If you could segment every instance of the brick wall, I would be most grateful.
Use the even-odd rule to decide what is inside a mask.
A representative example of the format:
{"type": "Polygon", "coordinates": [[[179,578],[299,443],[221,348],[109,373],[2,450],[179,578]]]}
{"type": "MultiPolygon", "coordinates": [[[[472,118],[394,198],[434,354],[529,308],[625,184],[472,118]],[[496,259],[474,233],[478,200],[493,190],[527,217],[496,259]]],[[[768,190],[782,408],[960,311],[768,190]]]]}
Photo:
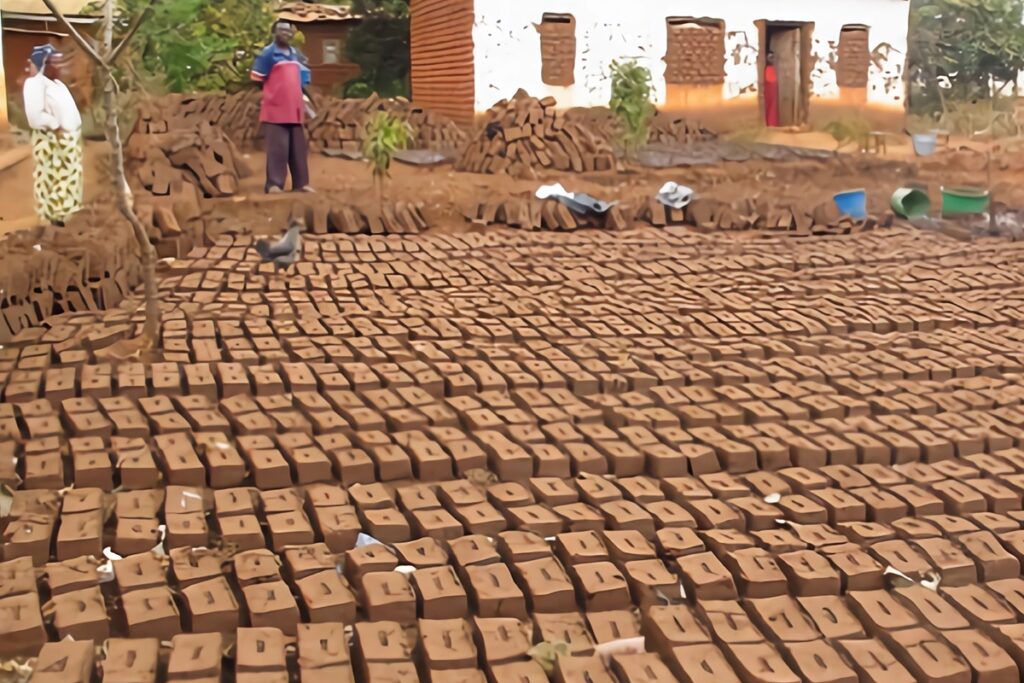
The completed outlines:
{"type": "Polygon", "coordinates": [[[475,113],[475,76],[473,30],[475,17],[473,0],[410,0],[411,35],[411,68],[413,100],[417,105],[443,113],[463,125],[472,125],[475,113]]]}
{"type": "Polygon", "coordinates": [[[681,19],[670,19],[667,23],[668,36],[666,61],[666,82],[670,84],[696,85],[719,84],[724,83],[725,37],[724,23],[720,21],[681,19]]]}
{"type": "Polygon", "coordinates": [[[569,86],[575,83],[576,40],[575,33],[576,25],[575,18],[570,15],[546,15],[538,28],[541,38],[542,68],[542,83],[553,86],[569,86]]]}
{"type": "Polygon", "coordinates": [[[843,87],[862,88],[867,86],[869,62],[868,29],[860,27],[849,27],[843,29],[840,36],[838,55],[837,76],[838,86],[843,87]]]}

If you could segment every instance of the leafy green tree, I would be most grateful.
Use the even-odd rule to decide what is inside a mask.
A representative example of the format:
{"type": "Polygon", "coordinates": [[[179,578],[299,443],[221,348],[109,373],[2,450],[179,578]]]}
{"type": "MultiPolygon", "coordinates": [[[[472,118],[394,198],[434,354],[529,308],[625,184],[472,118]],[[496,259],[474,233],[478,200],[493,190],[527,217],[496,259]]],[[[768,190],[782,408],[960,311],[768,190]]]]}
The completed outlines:
{"type": "MultiPolygon", "coordinates": [[[[167,89],[173,92],[216,90],[233,90],[248,81],[248,71],[256,53],[271,40],[270,31],[274,18],[267,0],[165,0],[155,4],[147,21],[140,27],[131,44],[135,66],[148,73],[162,78],[167,89]]],[[[148,4],[148,0],[118,0],[118,20],[121,30],[126,30],[127,19],[137,14],[139,8],[148,4]]]]}
{"type": "Polygon", "coordinates": [[[364,97],[374,92],[383,97],[408,96],[410,92],[410,25],[408,0],[351,0],[352,13],[363,18],[349,34],[346,49],[349,60],[360,67],[361,74],[345,85],[345,95],[351,97],[364,97]]]}
{"type": "Polygon", "coordinates": [[[622,133],[622,143],[628,158],[632,157],[636,150],[648,141],[651,123],[655,113],[655,108],[652,102],[653,89],[651,71],[632,60],[624,62],[613,61],[611,67],[611,87],[612,93],[609,106],[613,114],[620,120],[622,133]]]}
{"type": "Polygon", "coordinates": [[[407,149],[412,139],[412,131],[408,123],[385,111],[380,111],[371,117],[363,144],[363,154],[371,166],[373,177],[379,200],[383,201],[383,185],[386,179],[390,178],[390,169],[395,153],[400,150],[407,149]]]}
{"type": "Polygon", "coordinates": [[[911,79],[911,105],[917,111],[940,109],[947,112],[949,101],[965,102],[996,97],[1009,85],[1013,85],[1024,66],[1024,0],[914,0],[911,12],[908,62],[911,79]]]}

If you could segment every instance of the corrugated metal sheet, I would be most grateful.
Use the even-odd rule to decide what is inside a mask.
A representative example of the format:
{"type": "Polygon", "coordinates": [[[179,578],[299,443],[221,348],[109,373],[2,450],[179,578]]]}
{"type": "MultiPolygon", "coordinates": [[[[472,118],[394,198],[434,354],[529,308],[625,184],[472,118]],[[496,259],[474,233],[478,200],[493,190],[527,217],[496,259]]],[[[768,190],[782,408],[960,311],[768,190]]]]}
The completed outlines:
{"type": "Polygon", "coordinates": [[[417,105],[443,113],[460,123],[468,125],[473,122],[475,111],[475,82],[473,32],[474,18],[474,0],[411,0],[411,55],[413,100],[417,105]]]}

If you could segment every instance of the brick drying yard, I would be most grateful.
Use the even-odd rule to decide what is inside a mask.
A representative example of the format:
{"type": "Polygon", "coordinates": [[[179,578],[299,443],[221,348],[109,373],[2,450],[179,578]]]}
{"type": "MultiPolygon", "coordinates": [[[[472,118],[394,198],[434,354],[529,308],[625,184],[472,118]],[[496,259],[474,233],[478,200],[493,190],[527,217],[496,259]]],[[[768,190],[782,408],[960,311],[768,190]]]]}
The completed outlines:
{"type": "MultiPolygon", "coordinates": [[[[150,356],[121,358],[114,351],[143,321],[126,243],[81,269],[77,299],[51,292],[69,310],[34,325],[4,309],[11,339],[0,349],[0,479],[7,487],[0,585],[0,654],[34,657],[36,683],[328,682],[545,683],[552,648],[561,652],[550,675],[558,683],[749,682],[876,683],[1018,681],[1024,659],[1024,243],[988,237],[967,242],[879,217],[857,225],[810,210],[857,177],[873,190],[908,173],[906,167],[822,159],[699,165],[683,171],[603,173],[596,150],[591,174],[542,176],[623,201],[614,224],[567,231],[554,210],[527,199],[538,179],[399,168],[390,193],[408,200],[396,234],[360,235],[389,227],[352,209],[369,185],[364,167],[340,160],[317,160],[314,179],[326,192],[313,198],[247,202],[227,169],[207,181],[201,214],[167,236],[182,201],[156,202],[150,215],[179,256],[159,272],[164,320],[160,347],[150,356]],[[251,232],[276,233],[296,210],[310,223],[299,264],[283,277],[258,264],[251,232]],[[671,177],[699,186],[705,199],[674,218],[644,199],[671,177]],[[620,650],[639,635],[644,653],[620,650]],[[766,195],[789,205],[761,207],[766,195]]],[[[145,162],[152,189],[178,161],[160,151],[145,162]]],[[[4,281],[39,309],[41,275],[4,281]]],[[[65,267],[24,245],[23,261],[47,276],[65,267]]],[[[912,172],[929,183],[954,166],[952,156],[912,172]]],[[[1016,171],[1001,165],[996,181],[1008,185],[1016,171]]]]}
{"type": "Polygon", "coordinates": [[[1000,240],[967,244],[903,227],[849,237],[740,240],[672,229],[562,234],[496,230],[478,235],[308,238],[298,274],[277,280],[257,271],[249,237],[228,238],[176,262],[161,283],[168,313],[158,361],[105,364],[92,352],[132,316],[123,310],[59,317],[3,348],[2,471],[14,491],[0,570],[1,649],[10,654],[42,651],[34,681],[88,681],[94,666],[110,681],[240,680],[361,681],[544,681],[545,673],[526,653],[538,641],[566,641],[570,654],[555,666],[558,681],[924,681],[1016,680],[1024,657],[1023,530],[1024,455],[1023,249],[1000,240]],[[599,645],[640,634],[648,653],[596,658],[599,645]],[[106,546],[124,558],[97,568],[106,546]],[[354,548],[360,531],[384,543],[354,548]]]}

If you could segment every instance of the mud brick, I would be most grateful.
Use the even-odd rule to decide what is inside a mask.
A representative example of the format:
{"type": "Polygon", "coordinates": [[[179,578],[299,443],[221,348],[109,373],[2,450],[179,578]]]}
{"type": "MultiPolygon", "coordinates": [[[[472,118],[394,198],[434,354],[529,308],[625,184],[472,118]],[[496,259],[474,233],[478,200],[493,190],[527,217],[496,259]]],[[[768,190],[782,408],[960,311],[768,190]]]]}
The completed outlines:
{"type": "Polygon", "coordinates": [[[787,579],[769,553],[760,548],[743,548],[723,554],[722,558],[724,563],[731,571],[741,595],[747,598],[765,598],[785,594],[787,590],[787,579]]]}
{"type": "Polygon", "coordinates": [[[633,602],[643,608],[656,604],[660,604],[667,600],[677,600],[683,597],[681,584],[677,577],[673,575],[661,560],[639,560],[631,562],[623,563],[622,567],[633,598],[633,602]]]}
{"type": "Polygon", "coordinates": [[[883,639],[896,656],[918,680],[967,681],[971,680],[971,670],[963,660],[941,639],[936,637],[923,628],[915,628],[902,631],[885,633],[883,639]]]}
{"type": "Polygon", "coordinates": [[[398,558],[389,547],[379,544],[373,544],[346,551],[344,565],[345,576],[354,584],[359,585],[364,575],[373,572],[390,572],[395,570],[398,565],[398,558]]]}
{"type": "Polygon", "coordinates": [[[244,453],[251,469],[254,483],[260,490],[270,490],[288,486],[293,483],[289,466],[283,455],[279,450],[271,448],[248,451],[244,453]]]}
{"type": "Polygon", "coordinates": [[[483,661],[491,665],[507,663],[528,658],[527,653],[532,647],[532,628],[516,619],[500,618],[484,618],[476,617],[473,622],[475,643],[483,661]]]}
{"type": "Polygon", "coordinates": [[[491,564],[501,562],[501,558],[491,539],[482,535],[471,535],[455,539],[447,543],[454,565],[460,569],[475,565],[491,564]]]}
{"type": "Polygon", "coordinates": [[[727,656],[742,680],[756,680],[760,678],[769,678],[780,683],[795,683],[801,680],[789,667],[777,650],[771,645],[765,642],[755,643],[727,644],[723,646],[727,656]]]}
{"type": "Polygon", "coordinates": [[[910,610],[905,607],[890,593],[884,590],[872,590],[870,591],[853,591],[848,594],[847,599],[850,608],[865,626],[870,634],[877,637],[882,637],[887,631],[910,628],[918,625],[918,619],[910,610]]]}
{"type": "MultiPolygon", "coordinates": [[[[430,510],[415,510],[409,515],[416,533],[420,537],[425,536],[440,540],[448,540],[462,536],[464,531],[461,523],[446,510],[440,509],[432,509],[430,510]]],[[[367,519],[371,517],[370,513],[366,513],[367,519]]]]}
{"type": "Polygon", "coordinates": [[[595,562],[607,561],[609,557],[607,549],[600,535],[593,531],[584,531],[580,532],[558,534],[554,542],[554,553],[565,566],[595,562]]]}
{"type": "Polygon", "coordinates": [[[465,583],[469,585],[469,592],[475,608],[475,613],[482,617],[501,617],[521,619],[527,619],[526,599],[514,580],[506,564],[491,564],[477,564],[466,566],[463,570],[465,583]]]}
{"type": "Polygon", "coordinates": [[[758,628],[772,640],[777,642],[792,643],[810,642],[819,639],[821,635],[812,621],[805,616],[799,603],[790,596],[784,596],[747,600],[746,605],[751,618],[758,628]]]}
{"type": "Polygon", "coordinates": [[[813,640],[808,642],[788,643],[781,646],[781,650],[803,680],[812,681],[827,681],[831,683],[857,683],[859,679],[855,671],[848,666],[846,662],[834,648],[822,640],[813,640]]]}
{"type": "Polygon", "coordinates": [[[570,656],[589,656],[595,653],[595,644],[591,635],[581,614],[575,612],[559,613],[545,613],[534,613],[533,619],[539,641],[555,642],[560,641],[568,644],[570,656]]]}
{"type": "Polygon", "coordinates": [[[455,618],[451,619],[423,619],[419,621],[420,643],[425,664],[431,671],[454,670],[474,667],[477,659],[477,648],[473,641],[473,633],[468,623],[464,619],[455,618]]]}
{"type": "Polygon", "coordinates": [[[395,545],[395,550],[399,558],[400,563],[414,567],[418,569],[432,567],[446,566],[449,562],[449,553],[441,542],[431,538],[425,538],[395,545]]]}
{"type": "Polygon", "coordinates": [[[312,544],[315,540],[315,534],[309,521],[301,510],[292,511],[266,515],[266,522],[271,548],[277,552],[283,551],[287,546],[312,544]]]}
{"type": "Polygon", "coordinates": [[[695,683],[739,683],[739,679],[721,649],[710,643],[701,643],[681,646],[673,649],[670,653],[661,653],[671,670],[678,680],[691,681],[695,683]]]}
{"type": "MultiPolygon", "coordinates": [[[[957,539],[974,561],[977,567],[979,579],[984,582],[988,582],[1019,577],[1021,571],[1020,560],[1002,548],[992,531],[977,531],[972,533],[967,533],[957,539]]],[[[945,571],[942,578],[945,579],[945,571]]]]}
{"type": "Polygon", "coordinates": [[[109,621],[103,596],[99,586],[52,597],[53,625],[60,640],[70,637],[75,640],[94,640],[100,643],[109,636],[109,621]]]}
{"type": "Polygon", "coordinates": [[[832,488],[814,491],[810,496],[822,504],[828,512],[828,523],[835,525],[850,522],[861,522],[867,519],[867,509],[865,503],[846,491],[832,488]]]}
{"type": "Polygon", "coordinates": [[[297,625],[300,620],[298,607],[287,585],[282,580],[273,582],[252,584],[242,588],[250,623],[255,627],[265,627],[272,624],[287,635],[295,635],[297,625]]]}
{"type": "Polygon", "coordinates": [[[815,627],[826,639],[831,640],[843,638],[865,638],[865,632],[861,623],[850,610],[843,598],[835,596],[809,596],[796,599],[815,627]]]}
{"type": "Polygon", "coordinates": [[[190,546],[205,547],[209,544],[209,531],[204,514],[200,512],[189,512],[191,513],[165,514],[166,532],[166,545],[168,549],[190,546]]]}
{"type": "Polygon", "coordinates": [[[826,558],[811,549],[782,554],[777,558],[780,567],[790,581],[790,588],[794,595],[801,596],[826,595],[836,595],[840,593],[841,581],[839,574],[826,558]]]}
{"type": "Polygon", "coordinates": [[[764,636],[751,621],[739,602],[728,600],[698,600],[697,605],[697,610],[709,627],[717,642],[728,643],[752,643],[764,641],[764,636]]]}
{"type": "Polygon", "coordinates": [[[38,653],[31,679],[36,683],[88,683],[94,678],[95,658],[95,642],[90,639],[77,642],[69,641],[44,644],[38,653]]]}
{"type": "Polygon", "coordinates": [[[637,614],[630,610],[616,610],[618,611],[592,612],[586,615],[585,614],[590,631],[598,645],[624,639],[637,637],[641,637],[641,625],[637,614]]]}
{"type": "Polygon", "coordinates": [[[947,479],[943,481],[934,483],[929,487],[934,494],[944,502],[946,514],[961,515],[987,511],[987,503],[985,497],[975,488],[961,481],[947,479]]]}
{"type": "MultiPolygon", "coordinates": [[[[267,627],[240,628],[237,632],[235,663],[236,673],[241,674],[285,672],[287,664],[284,635],[280,629],[267,627]]],[[[208,655],[204,651],[202,654],[208,656],[212,659],[212,654],[208,655]]]]}
{"type": "Polygon", "coordinates": [[[844,549],[833,552],[831,546],[822,550],[840,574],[844,591],[878,589],[884,587],[884,568],[864,550],[856,549],[844,549]]]}
{"type": "Polygon", "coordinates": [[[23,556],[0,563],[0,599],[31,592],[37,592],[36,579],[31,558],[23,556]]]}
{"type": "Polygon", "coordinates": [[[825,507],[805,496],[797,495],[782,496],[779,506],[787,519],[798,524],[819,524],[828,522],[829,514],[825,507]]]}
{"type": "MultiPolygon", "coordinates": [[[[34,656],[48,640],[41,613],[39,599],[33,582],[32,591],[17,595],[10,595],[0,599],[0,616],[4,616],[4,625],[0,629],[4,638],[0,643],[0,653],[6,656],[23,655],[34,656]]],[[[27,569],[31,573],[31,565],[27,569]]]]}
{"type": "Polygon", "coordinates": [[[904,607],[908,609],[925,625],[938,630],[965,629],[969,627],[967,620],[946,600],[940,595],[920,585],[913,585],[906,587],[894,589],[894,593],[904,607]]]}
{"type": "Polygon", "coordinates": [[[977,582],[977,569],[974,563],[957,545],[945,538],[927,538],[915,540],[913,544],[931,564],[937,568],[942,577],[943,584],[952,586],[963,585],[977,582]]]}
{"type": "Polygon", "coordinates": [[[58,561],[69,560],[81,556],[101,557],[103,546],[103,513],[97,509],[92,511],[73,514],[66,513],[61,516],[60,525],[56,539],[56,557],[58,561]]]}
{"type": "Polygon", "coordinates": [[[230,585],[224,576],[190,585],[182,589],[181,593],[186,607],[188,631],[196,632],[233,632],[239,627],[239,607],[230,585]]]}
{"type": "Polygon", "coordinates": [[[168,485],[203,487],[206,482],[206,473],[193,444],[188,436],[184,434],[162,434],[154,438],[153,443],[160,458],[168,485]]]}
{"type": "Polygon", "coordinates": [[[602,477],[586,475],[578,477],[575,482],[579,492],[580,498],[583,502],[595,507],[599,507],[606,503],[622,499],[622,493],[611,481],[602,477]]]}
{"type": "Polygon", "coordinates": [[[705,546],[703,542],[691,528],[666,528],[658,531],[655,536],[658,552],[662,555],[669,558],[676,558],[704,552],[705,546]]]}
{"type": "Polygon", "coordinates": [[[171,572],[178,587],[182,588],[213,579],[223,574],[223,565],[228,558],[221,552],[204,549],[180,548],[170,551],[170,566],[171,572]]]}
{"type": "Polygon", "coordinates": [[[1018,576],[992,581],[990,581],[986,584],[989,590],[997,595],[1019,615],[1024,613],[1024,581],[1018,576]]]}
{"type": "Polygon", "coordinates": [[[468,600],[466,592],[453,568],[446,566],[417,569],[408,576],[416,590],[419,615],[424,619],[453,619],[468,613],[468,600]]]}
{"type": "Polygon", "coordinates": [[[294,584],[301,598],[304,619],[312,623],[338,622],[348,624],[354,623],[356,619],[356,603],[355,598],[346,582],[334,569],[330,569],[311,574],[302,578],[295,580],[294,584]]]}
{"type": "Polygon", "coordinates": [[[862,681],[866,683],[910,683],[917,680],[907,669],[880,640],[873,638],[867,639],[843,639],[836,642],[836,646],[839,651],[845,653],[848,659],[862,681]]]}
{"type": "Polygon", "coordinates": [[[13,519],[4,531],[4,558],[10,560],[23,557],[30,557],[33,565],[39,567],[49,562],[51,541],[54,525],[53,517],[38,515],[31,515],[13,519]]]}
{"type": "Polygon", "coordinates": [[[530,490],[538,501],[551,507],[574,503],[579,500],[579,493],[574,487],[557,477],[536,477],[529,480],[530,490]]]}
{"type": "Polygon", "coordinates": [[[945,639],[962,660],[966,661],[973,673],[973,680],[1018,680],[1020,675],[1018,665],[1009,654],[981,632],[973,629],[947,631],[943,633],[945,639]]]}
{"type": "Polygon", "coordinates": [[[155,462],[151,453],[141,440],[139,446],[126,447],[120,450],[115,446],[118,473],[122,489],[129,490],[140,490],[156,488],[162,479],[162,475],[155,462]]]}
{"type": "Polygon", "coordinates": [[[694,518],[699,529],[709,529],[722,528],[744,530],[744,518],[733,508],[722,500],[700,500],[679,501],[694,518]]]}
{"type": "Polygon", "coordinates": [[[956,538],[966,533],[971,533],[979,530],[977,526],[967,518],[953,515],[931,515],[924,518],[925,521],[936,527],[941,531],[942,535],[952,538],[956,538]]]}
{"type": "Polygon", "coordinates": [[[363,606],[367,618],[373,621],[391,621],[407,624],[415,623],[417,616],[416,596],[407,576],[396,572],[372,572],[362,576],[363,606]]]}
{"type": "Polygon", "coordinates": [[[906,516],[909,512],[908,504],[904,502],[889,492],[879,487],[871,486],[850,490],[849,493],[864,502],[867,512],[867,520],[880,523],[891,523],[906,516]]]}
{"type": "Polygon", "coordinates": [[[780,518],[779,510],[761,499],[752,497],[730,499],[729,505],[742,515],[742,526],[751,531],[761,531],[776,528],[776,520],[780,518]]]}
{"type": "Polygon", "coordinates": [[[942,514],[944,510],[943,501],[925,489],[913,484],[905,484],[890,488],[891,493],[905,502],[915,516],[942,514]]]}
{"type": "Polygon", "coordinates": [[[65,476],[63,462],[60,452],[52,451],[51,452],[27,454],[23,455],[24,468],[23,489],[51,489],[55,490],[65,487],[65,476]]]}
{"type": "Polygon", "coordinates": [[[102,666],[103,680],[113,683],[156,683],[160,661],[160,642],[155,639],[125,639],[115,638],[107,641],[105,645],[106,653],[102,666]]]}
{"type": "Polygon", "coordinates": [[[728,570],[710,551],[676,558],[676,562],[680,572],[687,596],[692,596],[698,600],[733,600],[737,598],[737,589],[728,570]]]}
{"type": "Polygon", "coordinates": [[[493,536],[506,530],[508,525],[505,517],[494,507],[487,503],[480,503],[473,505],[464,506],[454,510],[453,515],[465,528],[468,533],[493,536]]]}
{"type": "Polygon", "coordinates": [[[991,479],[969,479],[962,482],[978,491],[985,499],[989,511],[996,513],[1002,513],[1021,509],[1021,494],[991,479]]]}
{"type": "Polygon", "coordinates": [[[527,505],[506,509],[505,516],[508,524],[516,530],[533,532],[543,537],[553,536],[563,530],[563,521],[561,517],[543,505],[527,505]]]}
{"type": "Polygon", "coordinates": [[[297,638],[298,660],[300,675],[304,677],[309,673],[333,675],[333,680],[339,680],[349,683],[353,680],[350,668],[351,658],[348,646],[348,640],[344,632],[344,626],[340,623],[321,623],[317,624],[299,624],[297,638]]]}
{"type": "Polygon", "coordinates": [[[1012,515],[1019,515],[1021,511],[1012,511],[1008,514],[986,513],[976,513],[969,515],[970,521],[982,529],[997,534],[1006,534],[1020,529],[1020,522],[1012,515]]]}
{"type": "Polygon", "coordinates": [[[573,585],[562,567],[554,557],[548,557],[531,561],[517,562],[516,569],[521,586],[528,597],[532,612],[554,613],[571,611],[575,609],[576,600],[573,585]]]}

